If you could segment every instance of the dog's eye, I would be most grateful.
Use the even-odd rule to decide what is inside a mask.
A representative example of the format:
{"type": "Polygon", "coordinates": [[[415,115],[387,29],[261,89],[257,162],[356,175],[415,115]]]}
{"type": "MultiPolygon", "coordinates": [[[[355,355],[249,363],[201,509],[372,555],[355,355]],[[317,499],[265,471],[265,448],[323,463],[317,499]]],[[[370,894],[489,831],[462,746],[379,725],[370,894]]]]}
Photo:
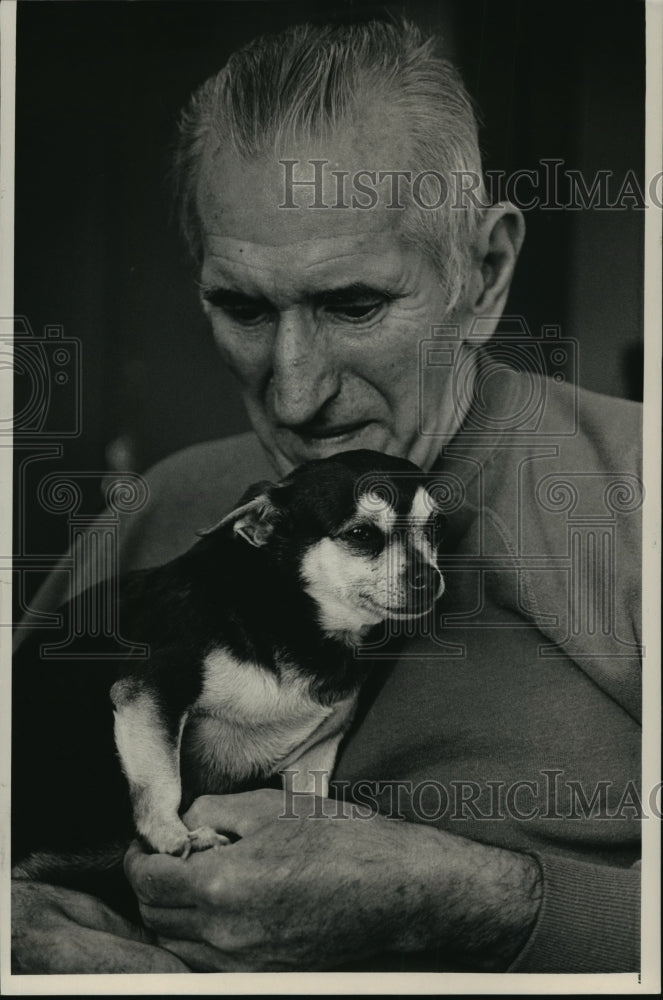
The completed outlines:
{"type": "Polygon", "coordinates": [[[356,525],[346,530],[341,537],[352,545],[359,547],[364,550],[369,549],[373,552],[378,552],[382,549],[384,540],[381,531],[375,526],[368,524],[356,525]]]}

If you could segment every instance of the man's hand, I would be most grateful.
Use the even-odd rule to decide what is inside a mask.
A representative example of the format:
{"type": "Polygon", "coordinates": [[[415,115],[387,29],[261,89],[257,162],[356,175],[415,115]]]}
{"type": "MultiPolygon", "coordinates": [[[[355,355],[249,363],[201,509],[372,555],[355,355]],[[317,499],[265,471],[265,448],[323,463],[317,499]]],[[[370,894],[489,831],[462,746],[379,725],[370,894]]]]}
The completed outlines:
{"type": "Polygon", "coordinates": [[[153,973],[190,971],[175,955],[148,942],[148,934],[116,914],[100,900],[86,894],[42,883],[17,880],[12,882],[12,972],[17,973],[37,974],[60,973],[153,973]]]}
{"type": "Polygon", "coordinates": [[[183,819],[190,828],[205,825],[241,838],[234,843],[190,856],[186,861],[166,855],[147,855],[134,843],[125,859],[126,872],[140,901],[143,920],[158,936],[159,943],[198,971],[316,970],[338,968],[386,952],[409,953],[434,950],[456,967],[499,970],[507,967],[527,940],[538,911],[539,867],[532,858],[449,835],[427,826],[389,820],[377,815],[367,818],[350,817],[349,806],[323,799],[326,816],[312,819],[315,806],[303,807],[299,796],[299,818],[283,818],[284,794],[276,789],[234,795],[201,797],[183,819]]]}

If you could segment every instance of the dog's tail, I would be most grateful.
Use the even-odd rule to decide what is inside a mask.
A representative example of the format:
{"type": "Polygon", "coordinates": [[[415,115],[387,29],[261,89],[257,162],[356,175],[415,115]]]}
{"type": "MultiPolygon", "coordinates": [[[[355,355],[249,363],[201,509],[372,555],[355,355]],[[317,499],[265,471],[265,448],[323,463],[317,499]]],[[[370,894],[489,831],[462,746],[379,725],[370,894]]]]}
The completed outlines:
{"type": "Polygon", "coordinates": [[[95,873],[105,872],[121,866],[128,844],[116,842],[96,849],[82,849],[69,853],[61,853],[46,851],[34,851],[12,867],[11,877],[33,881],[54,882],[61,885],[64,879],[82,877],[95,873]]]}
{"type": "Polygon", "coordinates": [[[124,875],[123,868],[123,859],[130,841],[115,841],[96,848],[80,849],[66,854],[48,851],[34,851],[12,866],[11,875],[12,879],[35,881],[61,886],[101,898],[114,909],[131,919],[135,920],[138,914],[137,901],[124,875]]]}

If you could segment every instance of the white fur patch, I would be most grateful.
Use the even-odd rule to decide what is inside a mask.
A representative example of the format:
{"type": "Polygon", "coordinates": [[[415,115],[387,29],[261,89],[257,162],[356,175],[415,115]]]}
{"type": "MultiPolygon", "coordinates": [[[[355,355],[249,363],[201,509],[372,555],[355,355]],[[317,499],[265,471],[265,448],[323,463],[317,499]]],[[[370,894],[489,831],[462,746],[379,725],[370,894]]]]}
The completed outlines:
{"type": "MultiPolygon", "coordinates": [[[[330,771],[341,734],[352,714],[353,696],[333,706],[323,706],[310,695],[308,680],[295,668],[284,663],[279,677],[251,663],[240,661],[227,650],[217,649],[204,660],[203,692],[188,715],[183,717],[175,744],[168,740],[160,713],[150,693],[119,681],[114,690],[116,743],[130,788],[137,829],[158,852],[179,853],[191,845],[189,832],[177,815],[181,799],[180,752],[188,772],[195,775],[194,795],[226,792],[233,783],[276,773],[280,766],[299,759],[303,751],[310,753],[306,760],[316,764],[323,759],[330,771]]],[[[305,773],[302,780],[310,782],[305,773]]]]}
{"type": "Polygon", "coordinates": [[[387,535],[393,530],[396,520],[396,514],[391,504],[377,493],[370,490],[360,497],[357,503],[357,513],[360,517],[369,519],[387,535]]]}
{"type": "Polygon", "coordinates": [[[366,600],[367,595],[383,607],[387,602],[387,585],[388,567],[386,557],[375,559],[354,554],[336,540],[325,538],[307,550],[302,562],[301,571],[305,591],[318,603],[320,626],[330,634],[344,633],[350,641],[359,641],[363,630],[384,620],[386,613],[381,613],[366,600]]]}
{"type": "Polygon", "coordinates": [[[435,510],[435,503],[433,499],[425,488],[420,486],[416,490],[410,510],[409,517],[415,524],[424,525],[435,510]]]}
{"type": "Polygon", "coordinates": [[[408,516],[410,524],[410,536],[412,543],[424,559],[430,564],[437,567],[437,559],[430,538],[427,533],[423,530],[436,509],[435,502],[428,492],[424,487],[419,487],[416,491],[408,516]]]}
{"type": "Polygon", "coordinates": [[[284,667],[280,678],[253,664],[238,660],[228,650],[220,649],[209,654],[204,663],[205,674],[203,692],[193,708],[183,736],[182,755],[201,776],[201,788],[208,793],[225,791],[231,783],[262,775],[269,775],[334,712],[334,708],[322,706],[310,696],[308,680],[295,669],[284,667]]]}

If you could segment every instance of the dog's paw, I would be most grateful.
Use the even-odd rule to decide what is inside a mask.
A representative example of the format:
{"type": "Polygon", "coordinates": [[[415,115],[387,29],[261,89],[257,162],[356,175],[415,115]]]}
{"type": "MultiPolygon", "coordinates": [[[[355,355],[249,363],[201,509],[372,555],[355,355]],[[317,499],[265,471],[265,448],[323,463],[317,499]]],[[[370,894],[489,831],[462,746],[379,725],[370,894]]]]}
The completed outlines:
{"type": "Polygon", "coordinates": [[[178,823],[173,825],[156,827],[156,823],[149,831],[141,830],[142,835],[148,845],[154,852],[176,856],[188,856],[190,850],[188,842],[188,831],[184,824],[178,823]]]}
{"type": "Polygon", "coordinates": [[[210,827],[203,826],[188,832],[186,853],[179,855],[185,859],[191,853],[202,851],[218,846],[227,846],[230,842],[229,838],[222,834],[218,833],[210,827]]]}
{"type": "Polygon", "coordinates": [[[158,853],[168,854],[185,859],[192,853],[206,850],[216,846],[224,846],[230,843],[229,838],[216,832],[210,827],[202,826],[191,831],[181,822],[176,825],[163,826],[156,830],[151,830],[149,834],[143,833],[144,838],[152,849],[158,853]]]}

